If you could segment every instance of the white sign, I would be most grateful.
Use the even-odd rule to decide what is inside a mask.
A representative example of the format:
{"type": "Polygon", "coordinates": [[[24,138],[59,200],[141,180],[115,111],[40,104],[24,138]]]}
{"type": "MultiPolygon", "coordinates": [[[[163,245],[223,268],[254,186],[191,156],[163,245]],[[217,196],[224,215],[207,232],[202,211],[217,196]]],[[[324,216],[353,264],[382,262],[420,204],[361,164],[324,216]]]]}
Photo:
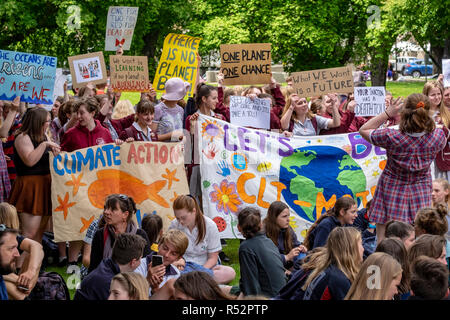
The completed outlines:
{"type": "Polygon", "coordinates": [[[444,87],[450,87],[450,59],[443,59],[442,62],[442,68],[444,79],[444,87]]]}
{"type": "Polygon", "coordinates": [[[58,96],[64,96],[64,84],[66,80],[66,75],[63,75],[62,70],[62,68],[57,68],[56,71],[56,78],[53,93],[53,101],[55,101],[58,96]]]}
{"type": "Polygon", "coordinates": [[[116,51],[121,43],[123,50],[129,50],[131,44],[135,26],[136,24],[138,13],[138,7],[114,7],[109,7],[107,21],[105,41],[105,51],[116,51]]]}
{"type": "Polygon", "coordinates": [[[85,83],[98,80],[103,78],[102,70],[101,66],[100,57],[92,57],[73,61],[76,79],[77,83],[85,83]]]}
{"type": "Polygon", "coordinates": [[[384,112],[385,110],[385,87],[354,87],[354,98],[356,102],[355,113],[356,116],[375,116],[384,112]]]}
{"type": "Polygon", "coordinates": [[[253,100],[250,98],[242,96],[230,96],[230,121],[233,125],[251,127],[255,128],[270,129],[270,102],[268,99],[264,99],[254,98],[253,100]]]}

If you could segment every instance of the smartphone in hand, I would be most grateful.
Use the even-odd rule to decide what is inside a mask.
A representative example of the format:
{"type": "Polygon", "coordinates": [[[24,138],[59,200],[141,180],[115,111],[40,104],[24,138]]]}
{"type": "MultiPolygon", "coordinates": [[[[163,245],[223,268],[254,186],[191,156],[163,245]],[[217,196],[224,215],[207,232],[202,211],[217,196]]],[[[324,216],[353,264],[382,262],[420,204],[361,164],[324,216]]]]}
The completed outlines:
{"type": "Polygon", "coordinates": [[[163,257],[160,255],[153,255],[152,258],[152,267],[155,267],[159,265],[163,264],[163,257]]]}

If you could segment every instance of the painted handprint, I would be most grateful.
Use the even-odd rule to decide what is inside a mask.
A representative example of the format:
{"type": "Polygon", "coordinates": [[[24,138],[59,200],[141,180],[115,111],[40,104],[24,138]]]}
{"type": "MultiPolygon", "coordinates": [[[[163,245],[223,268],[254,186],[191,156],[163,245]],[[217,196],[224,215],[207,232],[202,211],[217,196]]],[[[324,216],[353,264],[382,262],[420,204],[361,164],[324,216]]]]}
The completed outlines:
{"type": "Polygon", "coordinates": [[[217,152],[217,148],[215,144],[213,143],[208,143],[208,149],[205,153],[205,150],[202,150],[202,151],[208,159],[209,159],[213,160],[215,157],[217,152]]]}
{"type": "Polygon", "coordinates": [[[224,177],[225,177],[231,174],[229,167],[225,161],[221,161],[220,163],[219,161],[218,168],[222,171],[218,171],[216,172],[224,177]]]}

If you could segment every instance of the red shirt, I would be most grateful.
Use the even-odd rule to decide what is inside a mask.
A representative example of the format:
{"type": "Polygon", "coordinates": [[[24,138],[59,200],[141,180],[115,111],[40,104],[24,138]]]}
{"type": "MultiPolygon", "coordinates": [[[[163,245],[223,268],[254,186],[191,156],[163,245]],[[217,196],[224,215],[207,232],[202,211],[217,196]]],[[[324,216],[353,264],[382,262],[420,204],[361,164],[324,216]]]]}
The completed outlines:
{"type": "Polygon", "coordinates": [[[113,141],[109,130],[103,127],[98,120],[95,120],[95,126],[94,130],[90,131],[85,127],[78,124],[70,129],[63,135],[61,143],[61,150],[64,151],[71,152],[80,149],[103,144],[112,143],[113,141]]]}

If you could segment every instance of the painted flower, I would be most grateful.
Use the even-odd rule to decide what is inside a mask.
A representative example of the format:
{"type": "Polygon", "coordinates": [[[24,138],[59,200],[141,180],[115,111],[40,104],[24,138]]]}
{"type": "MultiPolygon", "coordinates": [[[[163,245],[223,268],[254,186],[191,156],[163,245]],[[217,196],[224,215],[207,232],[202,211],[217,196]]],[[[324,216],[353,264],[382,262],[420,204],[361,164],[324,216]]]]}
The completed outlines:
{"type": "Polygon", "coordinates": [[[213,184],[213,191],[209,194],[211,201],[216,203],[216,208],[218,212],[223,212],[228,215],[230,211],[233,213],[237,213],[242,202],[238,195],[236,191],[236,183],[228,183],[225,179],[219,184],[221,185],[213,184]]]}
{"type": "Polygon", "coordinates": [[[207,119],[202,124],[202,136],[210,139],[210,143],[211,142],[216,138],[220,138],[219,139],[223,136],[224,133],[222,128],[215,120],[211,121],[207,119]]]}

